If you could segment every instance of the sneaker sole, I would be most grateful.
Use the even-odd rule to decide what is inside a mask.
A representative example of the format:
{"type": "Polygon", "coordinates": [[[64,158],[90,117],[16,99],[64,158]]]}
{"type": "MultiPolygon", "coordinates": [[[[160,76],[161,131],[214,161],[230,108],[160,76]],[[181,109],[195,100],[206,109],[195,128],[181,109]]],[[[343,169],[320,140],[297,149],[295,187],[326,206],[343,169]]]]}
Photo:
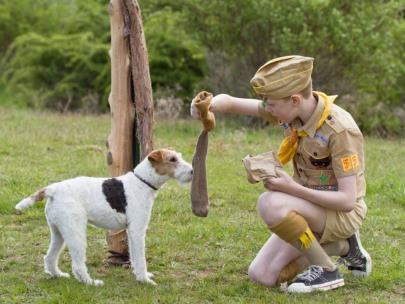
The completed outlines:
{"type": "Polygon", "coordinates": [[[352,275],[358,277],[367,277],[371,274],[372,266],[372,261],[370,256],[366,250],[363,247],[360,240],[359,234],[358,230],[355,234],[357,242],[358,242],[359,248],[361,252],[366,258],[366,271],[354,270],[352,270],[352,275]]]}
{"type": "Polygon", "coordinates": [[[332,282],[329,282],[322,284],[310,286],[307,286],[302,283],[297,284],[293,284],[288,287],[287,291],[291,293],[308,293],[316,291],[326,291],[335,289],[341,287],[345,285],[344,280],[345,279],[340,279],[332,282]]]}

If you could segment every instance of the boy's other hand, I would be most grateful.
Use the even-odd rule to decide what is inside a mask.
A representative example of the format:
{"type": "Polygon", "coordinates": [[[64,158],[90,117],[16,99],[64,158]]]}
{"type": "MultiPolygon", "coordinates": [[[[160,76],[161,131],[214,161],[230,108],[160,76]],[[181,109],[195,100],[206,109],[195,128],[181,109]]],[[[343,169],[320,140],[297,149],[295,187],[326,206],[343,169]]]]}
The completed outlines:
{"type": "Polygon", "coordinates": [[[296,185],[296,182],[284,171],[278,168],[276,168],[276,172],[278,176],[279,177],[270,178],[264,181],[263,180],[264,186],[265,188],[271,191],[278,191],[290,194],[293,193],[296,185]]]}

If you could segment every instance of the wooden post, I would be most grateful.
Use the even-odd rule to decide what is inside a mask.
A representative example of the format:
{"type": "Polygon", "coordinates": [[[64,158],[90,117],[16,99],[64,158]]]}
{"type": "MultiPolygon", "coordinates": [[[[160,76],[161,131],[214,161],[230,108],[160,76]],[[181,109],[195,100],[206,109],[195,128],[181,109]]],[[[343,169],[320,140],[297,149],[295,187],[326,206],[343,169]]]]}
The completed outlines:
{"type": "Polygon", "coordinates": [[[107,141],[107,162],[110,174],[112,177],[121,175],[133,169],[133,134],[135,113],[135,109],[131,91],[130,59],[128,43],[128,36],[125,30],[123,8],[121,0],[111,0],[109,8],[111,31],[111,48],[110,52],[111,62],[111,91],[109,97],[109,101],[111,113],[111,132],[107,141]]]}
{"type": "Polygon", "coordinates": [[[144,34],[140,7],[137,0],[123,0],[125,17],[124,19],[126,28],[129,30],[129,34],[131,71],[135,102],[136,124],[136,135],[140,142],[141,154],[141,159],[147,156],[153,149],[153,125],[154,121],[153,114],[153,102],[151,82],[149,68],[148,54],[144,34]]]}
{"type": "Polygon", "coordinates": [[[111,133],[107,142],[108,153],[107,158],[110,174],[116,176],[129,171],[141,160],[153,150],[153,101],[147,49],[143,29],[140,8],[136,0],[110,0],[111,37],[111,90],[109,101],[112,116],[111,127],[111,133]],[[138,140],[140,145],[140,157],[136,160],[136,144],[138,140]],[[134,122],[136,115],[136,125],[134,122]]]}
{"type": "MultiPolygon", "coordinates": [[[[111,48],[110,52],[111,62],[111,89],[109,100],[111,115],[111,132],[107,141],[107,162],[110,175],[114,177],[121,175],[133,169],[153,148],[153,103],[147,51],[143,30],[140,8],[136,0],[110,0],[109,10],[111,29],[111,48]]],[[[128,260],[128,250],[126,230],[108,231],[107,240],[109,250],[112,254],[108,259],[109,263],[114,264],[128,260]]]]}

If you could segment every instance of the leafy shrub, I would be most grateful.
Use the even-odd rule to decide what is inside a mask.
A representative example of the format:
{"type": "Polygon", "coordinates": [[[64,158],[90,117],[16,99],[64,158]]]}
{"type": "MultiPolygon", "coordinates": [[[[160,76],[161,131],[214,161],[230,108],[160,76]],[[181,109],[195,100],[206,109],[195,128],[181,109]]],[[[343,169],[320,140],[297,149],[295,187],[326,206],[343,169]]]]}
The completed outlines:
{"type": "Polygon", "coordinates": [[[403,2],[398,0],[382,1],[352,0],[330,1],[312,0],[304,1],[300,0],[282,1],[235,0],[231,1],[214,0],[210,1],[184,0],[184,7],[187,16],[198,16],[198,18],[190,18],[184,19],[187,26],[207,47],[207,60],[208,68],[207,83],[215,93],[225,92],[239,96],[253,95],[248,83],[257,68],[271,58],[289,54],[299,54],[316,58],[313,75],[315,88],[333,94],[350,95],[355,104],[343,105],[352,108],[364,131],[382,134],[393,133],[401,134],[405,129],[405,121],[396,114],[399,109],[405,108],[405,63],[403,59],[405,26],[403,2]],[[377,107],[380,102],[385,107],[377,107]]]}
{"type": "MultiPolygon", "coordinates": [[[[33,11],[34,1],[22,0],[20,11],[10,3],[0,9],[0,25],[6,25],[0,31],[3,35],[0,40],[5,47],[0,50],[4,57],[0,64],[0,71],[2,75],[0,82],[1,96],[13,96],[14,103],[40,108],[44,107],[61,110],[106,111],[108,106],[107,100],[110,87],[110,64],[108,58],[108,50],[110,46],[110,33],[107,3],[101,0],[51,1],[40,0],[33,11]],[[21,19],[17,27],[12,27],[15,19],[21,19]]],[[[148,15],[144,24],[148,46],[152,83],[154,90],[175,92],[176,96],[187,100],[194,92],[195,86],[204,76],[204,66],[205,60],[203,51],[179,26],[179,14],[170,10],[152,11],[147,9],[148,15]]],[[[3,105],[8,102],[0,101],[3,105]]]]}
{"type": "Polygon", "coordinates": [[[153,88],[155,91],[162,88],[167,91],[174,92],[179,97],[188,100],[196,88],[195,87],[203,78],[205,74],[204,70],[205,66],[204,50],[196,41],[192,40],[180,26],[181,15],[169,9],[164,9],[150,14],[145,20],[145,34],[149,53],[150,67],[153,88]]]}
{"type": "Polygon", "coordinates": [[[109,88],[109,82],[108,45],[97,42],[91,33],[86,33],[67,35],[56,35],[48,37],[33,33],[28,33],[18,37],[10,47],[5,57],[7,65],[1,80],[8,85],[9,89],[16,92],[16,97],[22,103],[41,108],[45,107],[61,110],[77,110],[84,106],[84,101],[88,100],[89,96],[99,96],[96,104],[100,105],[106,102],[109,88]]]}
{"type": "MultiPolygon", "coordinates": [[[[209,1],[191,0],[140,0],[149,55],[153,91],[172,92],[188,103],[197,90],[204,88],[217,93],[227,93],[237,96],[253,96],[248,82],[258,67],[271,58],[288,54],[298,54],[315,57],[315,66],[313,75],[315,88],[331,94],[339,94],[338,103],[352,112],[364,132],[385,135],[405,133],[405,63],[403,59],[405,28],[403,0],[376,1],[362,0],[305,0],[278,1],[258,0],[209,1]]],[[[70,109],[106,110],[110,79],[110,65],[107,54],[110,41],[109,17],[107,11],[107,2],[99,0],[20,0],[17,5],[11,1],[3,1],[0,7],[0,96],[7,92],[17,102],[31,106],[70,109]]]]}

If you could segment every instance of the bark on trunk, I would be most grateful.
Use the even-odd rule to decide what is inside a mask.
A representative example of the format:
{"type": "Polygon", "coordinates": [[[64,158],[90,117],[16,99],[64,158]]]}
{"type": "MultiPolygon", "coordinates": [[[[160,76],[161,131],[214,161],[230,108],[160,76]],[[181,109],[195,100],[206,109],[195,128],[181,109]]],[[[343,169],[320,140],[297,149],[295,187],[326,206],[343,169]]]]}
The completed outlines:
{"type": "Polygon", "coordinates": [[[133,169],[133,148],[132,144],[133,138],[133,130],[135,114],[135,110],[134,103],[132,99],[131,88],[130,61],[130,57],[128,45],[128,35],[124,23],[124,16],[122,0],[111,0],[109,7],[111,34],[111,48],[110,52],[111,62],[111,90],[109,100],[111,115],[111,132],[107,141],[107,160],[109,172],[111,176],[116,176],[121,175],[133,169]]]}
{"type": "Polygon", "coordinates": [[[153,101],[147,49],[143,29],[140,7],[136,0],[111,0],[109,9],[111,26],[111,90],[109,101],[112,116],[111,125],[111,132],[107,142],[108,153],[107,160],[111,176],[116,176],[132,170],[135,165],[153,150],[153,101]],[[137,160],[136,150],[137,138],[139,140],[141,156],[137,160]]]}
{"type": "Polygon", "coordinates": [[[141,159],[147,156],[153,149],[153,126],[154,122],[153,111],[153,102],[151,82],[149,70],[148,55],[144,34],[140,7],[137,0],[123,0],[125,18],[124,18],[126,29],[128,27],[131,64],[132,80],[135,101],[136,127],[137,136],[139,140],[141,149],[141,159]]]}
{"type": "MultiPolygon", "coordinates": [[[[137,1],[111,0],[109,7],[111,30],[111,48],[110,52],[111,62],[111,90],[109,98],[111,113],[111,132],[107,141],[107,160],[110,176],[119,176],[129,171],[153,149],[153,102],[147,52],[139,6],[137,1]],[[141,155],[139,155],[138,140],[140,145],[141,155]],[[137,120],[135,124],[135,112],[137,120]]],[[[125,230],[120,231],[109,231],[107,239],[109,251],[114,253],[112,259],[118,254],[119,259],[124,260],[128,258],[128,247],[126,241],[125,230]]]]}

